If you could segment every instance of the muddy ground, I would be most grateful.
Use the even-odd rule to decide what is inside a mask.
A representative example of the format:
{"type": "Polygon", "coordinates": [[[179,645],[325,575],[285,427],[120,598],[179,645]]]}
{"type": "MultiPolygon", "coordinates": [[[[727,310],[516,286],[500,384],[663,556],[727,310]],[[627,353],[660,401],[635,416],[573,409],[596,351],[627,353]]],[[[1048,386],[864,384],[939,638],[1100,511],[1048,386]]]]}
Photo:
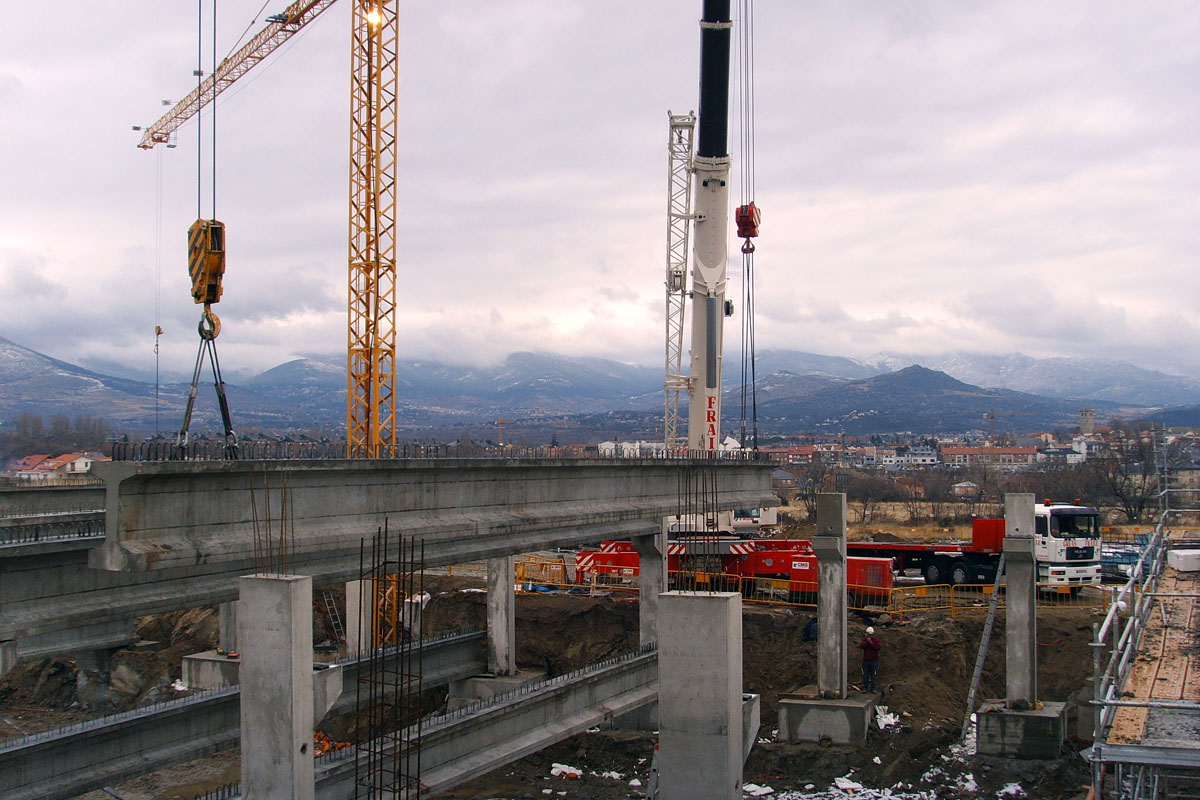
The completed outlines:
{"type": "MultiPolygon", "coordinates": [[[[866,748],[773,743],[778,695],[816,681],[815,642],[801,642],[801,631],[815,609],[745,607],[743,639],[745,689],[762,695],[762,728],[745,770],[745,782],[770,785],[779,794],[790,790],[822,790],[845,775],[866,787],[922,790],[942,798],[995,796],[1002,788],[1018,782],[1028,798],[1075,797],[1089,778],[1074,739],[1057,761],[1021,763],[981,758],[951,751],[958,737],[984,616],[982,610],[950,617],[941,611],[877,627],[884,642],[879,678],[885,703],[901,722],[885,730],[873,729],[866,748]]],[[[213,648],[216,634],[215,609],[201,609],[140,620],[141,636],[159,644],[115,654],[103,696],[97,696],[97,679],[68,658],[23,665],[0,681],[0,739],[51,728],[178,695],[172,687],[183,654],[213,648]]],[[[599,731],[577,736],[445,794],[442,798],[623,798],[644,796],[655,738],[651,732],[599,731]],[[555,763],[577,767],[584,775],[573,779],[550,775],[555,763]]],[[[638,605],[632,600],[540,594],[517,597],[517,655],[520,666],[564,672],[637,648],[638,605]]],[[[1039,613],[1038,692],[1042,700],[1071,701],[1091,672],[1090,638],[1094,612],[1084,609],[1051,609],[1039,613]]],[[[238,778],[235,751],[123,783],[113,789],[128,800],[187,798],[238,778]]],[[[485,624],[485,595],[460,589],[477,585],[468,578],[427,578],[433,598],[425,613],[426,633],[485,624]]],[[[1005,645],[1001,618],[993,635],[979,697],[1003,697],[1005,645]]],[[[865,624],[853,617],[848,625],[854,642],[862,635],[865,624]]],[[[335,740],[347,734],[345,720],[326,727],[335,740]]],[[[83,797],[97,800],[111,796],[95,791],[83,797]]],[[[314,627],[318,642],[325,634],[318,621],[314,627]]]]}

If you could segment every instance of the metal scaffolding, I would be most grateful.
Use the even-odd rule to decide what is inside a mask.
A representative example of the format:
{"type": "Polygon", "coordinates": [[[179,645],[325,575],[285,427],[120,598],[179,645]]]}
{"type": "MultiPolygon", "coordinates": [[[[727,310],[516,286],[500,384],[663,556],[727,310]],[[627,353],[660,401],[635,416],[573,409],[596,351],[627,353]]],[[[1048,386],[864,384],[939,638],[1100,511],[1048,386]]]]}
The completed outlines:
{"type": "MultiPolygon", "coordinates": [[[[1167,648],[1166,634],[1188,638],[1194,645],[1199,637],[1194,623],[1200,614],[1200,593],[1164,590],[1168,556],[1173,544],[1165,526],[1169,520],[1177,521],[1181,512],[1167,510],[1164,497],[1164,510],[1127,583],[1116,594],[1103,622],[1093,626],[1094,700],[1095,725],[1091,750],[1093,796],[1099,800],[1157,800],[1200,798],[1200,750],[1193,736],[1190,741],[1158,733],[1165,728],[1176,728],[1180,719],[1200,723],[1200,698],[1190,696],[1195,683],[1189,676],[1190,664],[1179,678],[1182,697],[1175,699],[1138,698],[1132,690],[1135,665],[1155,662],[1146,652],[1149,639],[1159,637],[1165,653],[1171,655],[1196,649],[1192,646],[1167,648]],[[1134,714],[1136,735],[1114,735],[1114,726],[1125,725],[1134,714]],[[1176,606],[1168,612],[1168,603],[1176,606]]],[[[1155,664],[1152,685],[1157,685],[1159,664],[1155,664]]]]}

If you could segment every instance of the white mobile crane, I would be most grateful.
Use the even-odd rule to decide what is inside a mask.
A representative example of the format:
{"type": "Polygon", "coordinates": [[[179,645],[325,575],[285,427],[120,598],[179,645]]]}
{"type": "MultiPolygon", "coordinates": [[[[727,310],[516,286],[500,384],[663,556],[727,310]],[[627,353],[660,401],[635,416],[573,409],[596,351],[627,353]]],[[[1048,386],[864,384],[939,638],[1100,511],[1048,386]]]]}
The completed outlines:
{"type": "Polygon", "coordinates": [[[692,272],[692,313],[689,388],[688,447],[693,450],[717,450],[720,444],[723,328],[724,318],[733,311],[726,301],[729,181],[731,161],[728,148],[729,67],[732,20],[729,0],[705,0],[701,22],[700,101],[696,155],[692,159],[695,190],[695,223],[692,272]]]}

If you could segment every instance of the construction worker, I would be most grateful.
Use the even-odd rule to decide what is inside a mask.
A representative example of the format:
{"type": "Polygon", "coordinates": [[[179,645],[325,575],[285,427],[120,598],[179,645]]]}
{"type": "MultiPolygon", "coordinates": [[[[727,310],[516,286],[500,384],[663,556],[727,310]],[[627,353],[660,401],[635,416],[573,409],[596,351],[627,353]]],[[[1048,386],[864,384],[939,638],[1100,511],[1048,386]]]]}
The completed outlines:
{"type": "Polygon", "coordinates": [[[882,648],[882,642],[879,637],[875,635],[874,627],[867,627],[864,636],[859,645],[862,652],[863,689],[868,692],[875,692],[877,688],[877,674],[879,654],[882,648]]]}

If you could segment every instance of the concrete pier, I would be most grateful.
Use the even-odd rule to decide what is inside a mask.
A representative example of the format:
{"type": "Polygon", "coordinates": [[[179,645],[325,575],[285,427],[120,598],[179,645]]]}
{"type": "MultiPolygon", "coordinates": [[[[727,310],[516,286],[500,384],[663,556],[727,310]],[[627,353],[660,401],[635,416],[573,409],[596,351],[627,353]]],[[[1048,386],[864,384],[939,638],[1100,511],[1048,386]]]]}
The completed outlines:
{"type": "Polygon", "coordinates": [[[1007,705],[1011,708],[1032,708],[1037,702],[1036,594],[1037,590],[1037,565],[1034,552],[1034,495],[1029,493],[1013,493],[1005,496],[1005,538],[1003,544],[1006,566],[1006,681],[1007,705]]]}
{"type": "Polygon", "coordinates": [[[660,595],[659,662],[659,800],[738,800],[742,799],[743,727],[741,594],[735,593],[706,593],[670,591],[660,595]]]}
{"type": "Polygon", "coordinates": [[[1039,703],[1037,696],[1037,640],[1036,631],[1037,567],[1034,548],[1034,494],[1012,493],[1005,496],[1005,530],[1004,549],[1006,581],[1006,699],[987,699],[977,711],[976,746],[980,754],[1019,758],[1048,759],[1057,758],[1066,736],[1066,708],[1064,703],[1039,703]]]}
{"type": "Polygon", "coordinates": [[[631,541],[639,557],[639,639],[642,646],[658,642],[659,595],[667,590],[668,583],[665,530],[657,535],[632,537],[631,541]]]}
{"type": "Polygon", "coordinates": [[[510,676],[516,674],[516,656],[515,589],[514,578],[515,556],[506,556],[487,560],[487,619],[489,672],[497,676],[503,675],[510,676]]]}
{"type": "Polygon", "coordinates": [[[346,605],[345,624],[345,638],[347,655],[354,655],[367,652],[372,648],[374,619],[372,611],[373,607],[371,581],[367,580],[346,581],[345,588],[346,605]]]}
{"type": "Polygon", "coordinates": [[[13,640],[0,641],[0,678],[6,674],[16,666],[18,662],[17,647],[17,642],[13,640]]]}
{"type": "Polygon", "coordinates": [[[818,559],[818,606],[817,683],[779,696],[777,735],[778,741],[864,745],[877,695],[850,691],[848,674],[849,658],[846,548],[847,512],[845,493],[823,493],[817,495],[816,514],[817,531],[811,543],[818,559]]]}
{"type": "Polygon", "coordinates": [[[846,495],[842,493],[823,493],[817,495],[816,514],[817,531],[811,543],[818,560],[818,676],[817,685],[820,698],[843,699],[847,696],[848,668],[847,644],[846,529],[846,495]]]}
{"type": "Polygon", "coordinates": [[[286,575],[243,576],[240,581],[240,617],[239,622],[241,702],[241,783],[243,796],[253,798],[288,798],[311,800],[314,796],[313,726],[314,706],[312,648],[312,579],[306,576],[286,575]]]}
{"type": "Polygon", "coordinates": [[[237,651],[237,600],[219,604],[218,609],[218,648],[227,651],[237,651]]]}

